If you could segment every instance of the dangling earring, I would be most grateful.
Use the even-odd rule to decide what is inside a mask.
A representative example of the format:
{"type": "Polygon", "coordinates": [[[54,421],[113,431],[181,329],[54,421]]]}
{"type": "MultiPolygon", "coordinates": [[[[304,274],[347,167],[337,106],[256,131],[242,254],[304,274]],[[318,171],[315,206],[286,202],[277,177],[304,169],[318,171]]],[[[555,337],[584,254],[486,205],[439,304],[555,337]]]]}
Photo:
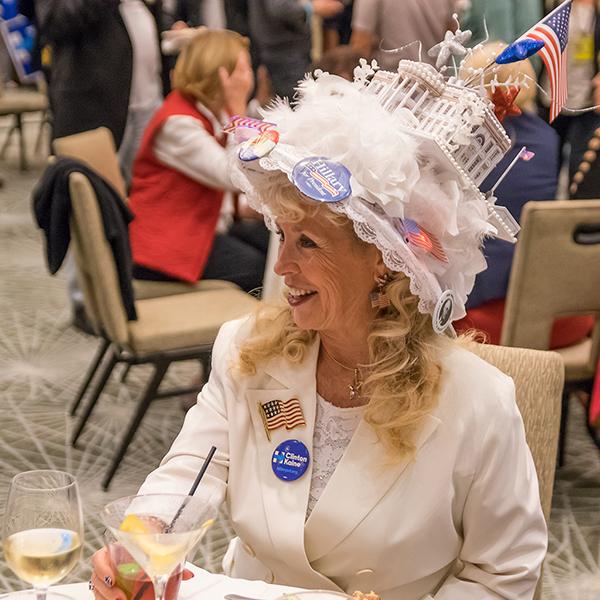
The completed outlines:
{"type": "Polygon", "coordinates": [[[391,274],[386,273],[377,279],[377,289],[370,294],[370,300],[372,308],[384,308],[389,306],[391,302],[385,291],[386,286],[392,278],[391,274]]]}

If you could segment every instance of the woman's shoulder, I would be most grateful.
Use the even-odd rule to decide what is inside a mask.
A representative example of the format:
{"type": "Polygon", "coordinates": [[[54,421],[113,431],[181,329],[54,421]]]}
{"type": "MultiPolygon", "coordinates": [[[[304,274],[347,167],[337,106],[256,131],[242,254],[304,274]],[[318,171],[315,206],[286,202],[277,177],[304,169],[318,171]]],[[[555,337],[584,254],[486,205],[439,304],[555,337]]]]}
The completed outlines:
{"type": "Polygon", "coordinates": [[[469,343],[464,344],[459,341],[453,341],[446,346],[441,355],[441,362],[444,372],[459,374],[461,379],[474,379],[469,383],[474,383],[478,382],[483,385],[488,384],[492,381],[510,379],[506,374],[471,350],[469,343]]]}
{"type": "Polygon", "coordinates": [[[253,314],[249,314],[234,320],[223,323],[216,337],[213,348],[213,352],[232,354],[239,352],[239,347],[243,342],[252,332],[256,319],[253,314]]]}
{"type": "Polygon", "coordinates": [[[441,413],[459,415],[465,418],[488,421],[492,417],[496,419],[506,419],[519,412],[516,404],[514,382],[510,377],[466,348],[461,346],[457,343],[451,343],[444,352],[442,358],[442,378],[439,409],[441,413]]]}

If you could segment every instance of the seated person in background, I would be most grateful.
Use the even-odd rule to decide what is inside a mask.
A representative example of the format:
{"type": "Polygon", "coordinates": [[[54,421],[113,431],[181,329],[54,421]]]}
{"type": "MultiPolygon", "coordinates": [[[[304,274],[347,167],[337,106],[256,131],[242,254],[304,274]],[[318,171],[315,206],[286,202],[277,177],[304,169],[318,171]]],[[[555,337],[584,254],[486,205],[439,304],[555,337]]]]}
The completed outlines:
{"type": "Polygon", "coordinates": [[[138,279],[196,281],[200,279],[220,279],[232,281],[247,291],[261,286],[268,242],[268,232],[261,221],[237,224],[224,233],[216,231],[225,190],[237,193],[228,170],[229,157],[225,134],[220,130],[231,114],[246,114],[247,101],[253,82],[247,39],[234,32],[208,30],[198,34],[180,54],[173,75],[173,90],[153,117],[146,130],[135,162],[129,205],[135,217],[129,227],[134,264],[134,277],[138,279]]]}
{"type": "MultiPolygon", "coordinates": [[[[530,78],[528,87],[522,86],[515,103],[523,112],[519,115],[506,117],[502,123],[513,143],[512,148],[481,185],[483,191],[490,190],[524,145],[536,156],[530,161],[519,160],[495,192],[500,205],[507,207],[515,219],[519,222],[523,205],[529,201],[555,200],[558,182],[555,166],[558,159],[559,143],[558,137],[553,128],[535,114],[536,76],[529,60],[500,66],[486,76],[486,84],[496,75],[500,83],[526,75],[530,78]]],[[[510,272],[515,246],[502,240],[488,239],[485,243],[484,251],[488,264],[487,270],[477,275],[474,288],[468,300],[466,317],[454,323],[457,333],[472,328],[485,332],[488,343],[499,345],[510,272]]],[[[573,344],[586,336],[593,325],[593,317],[570,317],[556,319],[552,332],[550,348],[559,348],[573,344]]],[[[480,68],[487,64],[507,46],[501,42],[488,43],[467,61],[465,67],[480,68]]]]}
{"type": "MultiPolygon", "coordinates": [[[[442,172],[439,156],[419,143],[412,114],[386,112],[377,96],[339,77],[328,75],[302,82],[294,111],[283,102],[265,111],[265,121],[273,123],[281,137],[266,161],[234,162],[243,191],[277,233],[280,241],[275,269],[290,291],[285,304],[262,304],[257,314],[223,325],[214,345],[211,374],[167,456],[141,487],[140,493],[164,492],[187,493],[211,447],[219,449],[195,495],[215,505],[226,503],[235,534],[222,564],[226,575],[314,589],[375,591],[384,600],[532,600],[546,551],[547,537],[535,471],[511,379],[442,333],[454,317],[461,315],[476,273],[485,267],[479,240],[488,227],[483,200],[471,200],[458,170],[442,172]],[[407,226],[424,228],[440,243],[431,252],[405,234],[407,226]]],[[[105,549],[95,554],[91,585],[98,599],[122,599],[105,549]]]]}
{"type": "Polygon", "coordinates": [[[600,149],[600,126],[593,133],[587,141],[587,147],[584,153],[570,184],[570,199],[595,199],[599,197],[600,193],[600,161],[598,158],[598,152],[600,149]]]}

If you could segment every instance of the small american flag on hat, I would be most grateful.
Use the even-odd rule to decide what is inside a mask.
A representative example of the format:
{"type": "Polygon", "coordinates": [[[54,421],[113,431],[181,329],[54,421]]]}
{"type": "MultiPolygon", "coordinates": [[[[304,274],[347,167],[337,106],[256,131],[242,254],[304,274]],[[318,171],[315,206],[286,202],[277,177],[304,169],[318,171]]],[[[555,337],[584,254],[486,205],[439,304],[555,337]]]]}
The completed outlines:
{"type": "Polygon", "coordinates": [[[286,401],[278,400],[272,400],[265,403],[259,403],[259,408],[267,436],[270,439],[269,431],[285,426],[289,430],[306,424],[300,402],[296,397],[286,401]]]}
{"type": "Polygon", "coordinates": [[[535,153],[532,151],[527,150],[527,148],[523,147],[519,153],[519,157],[523,160],[527,162],[531,160],[531,159],[535,157],[535,153]]]}
{"type": "Polygon", "coordinates": [[[567,86],[567,55],[566,50],[568,42],[570,13],[571,13],[571,0],[566,0],[547,16],[524,34],[515,44],[524,39],[529,39],[544,42],[544,46],[538,52],[544,63],[548,72],[551,94],[550,123],[557,117],[565,103],[568,95],[567,86]]]}
{"type": "Polygon", "coordinates": [[[404,235],[406,242],[422,249],[429,253],[437,259],[443,262],[448,262],[447,256],[441,244],[436,236],[430,233],[413,220],[406,218],[401,220],[401,230],[404,235]]]}

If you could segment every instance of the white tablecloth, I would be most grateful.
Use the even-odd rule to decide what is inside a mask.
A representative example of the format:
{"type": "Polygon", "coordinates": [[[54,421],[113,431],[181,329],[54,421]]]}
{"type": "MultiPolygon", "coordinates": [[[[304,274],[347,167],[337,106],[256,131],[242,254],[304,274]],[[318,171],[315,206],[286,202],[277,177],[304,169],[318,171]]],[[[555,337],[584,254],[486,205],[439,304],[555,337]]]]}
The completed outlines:
{"type": "MultiPolygon", "coordinates": [[[[223,575],[216,575],[192,565],[187,566],[194,574],[194,578],[182,582],[179,594],[178,600],[223,600],[226,594],[236,594],[263,600],[274,600],[283,594],[298,591],[298,588],[270,584],[260,581],[252,581],[230,578],[223,575]]],[[[93,593],[89,591],[87,583],[52,586],[52,590],[68,596],[73,600],[93,600],[93,593]]]]}

